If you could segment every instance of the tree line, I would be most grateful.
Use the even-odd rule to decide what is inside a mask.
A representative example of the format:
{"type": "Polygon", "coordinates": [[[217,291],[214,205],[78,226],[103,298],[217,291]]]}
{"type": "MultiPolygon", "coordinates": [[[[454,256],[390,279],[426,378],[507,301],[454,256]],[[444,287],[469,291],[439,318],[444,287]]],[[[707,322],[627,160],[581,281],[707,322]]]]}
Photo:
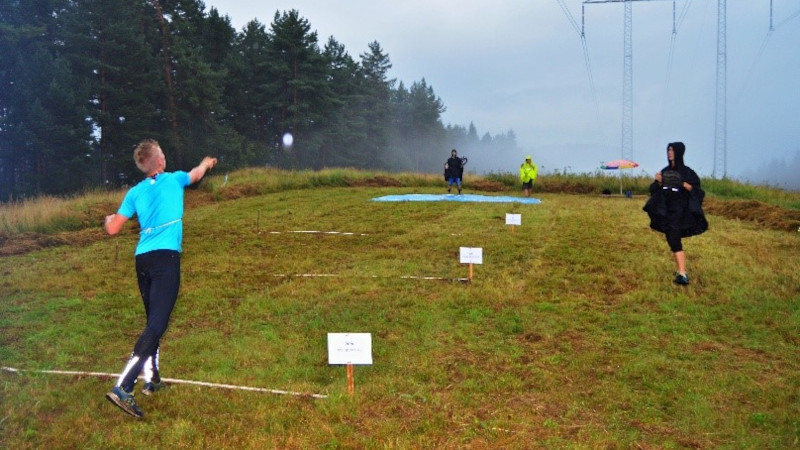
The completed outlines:
{"type": "Polygon", "coordinates": [[[374,40],[356,59],[332,36],[322,45],[308,21],[295,10],[276,12],[269,27],[254,19],[238,31],[213,6],[207,13],[202,0],[13,0],[0,3],[0,201],[42,194],[62,195],[97,186],[117,187],[137,182],[141,177],[132,160],[132,147],[144,137],[160,140],[172,170],[189,168],[207,153],[219,157],[222,170],[261,165],[293,169],[315,169],[340,166],[369,169],[439,172],[452,147],[474,153],[470,160],[489,160],[504,152],[516,152],[515,133],[478,136],[475,126],[443,125],[441,115],[447,108],[424,78],[408,86],[388,76],[392,65],[387,52],[374,40]],[[282,136],[291,133],[294,144],[284,146],[282,136]]]}

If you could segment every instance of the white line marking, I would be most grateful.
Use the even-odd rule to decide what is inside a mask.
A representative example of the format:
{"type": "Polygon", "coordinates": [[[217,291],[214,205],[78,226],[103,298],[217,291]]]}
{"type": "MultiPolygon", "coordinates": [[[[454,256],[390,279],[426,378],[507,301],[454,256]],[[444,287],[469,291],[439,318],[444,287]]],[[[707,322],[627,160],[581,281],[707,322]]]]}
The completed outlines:
{"type": "Polygon", "coordinates": [[[363,236],[367,236],[370,234],[364,233],[347,232],[333,231],[329,231],[307,230],[296,230],[292,231],[270,231],[267,233],[272,234],[294,233],[303,234],[322,234],[341,235],[356,236],[354,235],[363,236]]]}
{"type": "MultiPolygon", "coordinates": [[[[299,278],[317,278],[336,277],[340,277],[343,275],[333,274],[313,274],[308,273],[304,274],[272,274],[273,277],[286,278],[298,277],[299,278]]],[[[428,276],[400,276],[397,278],[404,279],[427,280],[456,281],[461,282],[465,282],[469,281],[469,278],[452,278],[428,276]]],[[[361,277],[374,278],[380,278],[376,275],[365,275],[361,277]]],[[[354,278],[357,276],[351,276],[354,278]]]]}
{"type": "MultiPolygon", "coordinates": [[[[185,384],[228,389],[270,393],[280,395],[287,395],[317,398],[327,398],[327,395],[321,394],[312,394],[281,390],[224,384],[168,378],[162,378],[163,381],[175,384],[185,384]]],[[[29,372],[38,373],[68,375],[90,376],[112,378],[117,378],[119,374],[99,372],[71,371],[55,370],[36,370],[20,369],[9,367],[0,367],[1,370],[14,373],[29,372]]]]}

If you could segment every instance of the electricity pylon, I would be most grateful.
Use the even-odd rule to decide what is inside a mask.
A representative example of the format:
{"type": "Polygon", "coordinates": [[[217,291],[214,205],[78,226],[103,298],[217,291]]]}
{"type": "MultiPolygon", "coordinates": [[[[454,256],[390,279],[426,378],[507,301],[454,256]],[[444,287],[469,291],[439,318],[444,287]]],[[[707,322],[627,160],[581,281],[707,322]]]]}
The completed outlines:
{"type": "Polygon", "coordinates": [[[583,4],[610,3],[624,3],[624,28],[623,83],[622,118],[622,130],[621,157],[624,159],[633,159],[633,101],[632,97],[633,89],[633,66],[632,31],[632,1],[655,1],[653,0],[585,0],[583,4]]]}
{"type": "MultiPolygon", "coordinates": [[[[712,176],[725,178],[727,174],[727,37],[726,14],[726,0],[718,0],[717,47],[715,122],[714,166],[712,176]]],[[[632,86],[633,82],[632,69],[632,13],[631,2],[636,1],[654,1],[652,0],[584,0],[584,4],[625,2],[624,33],[624,58],[623,91],[622,155],[623,158],[631,159],[632,155],[633,116],[632,109],[632,86]]],[[[770,30],[772,30],[772,6],[770,2],[770,30]]]]}
{"type": "Polygon", "coordinates": [[[727,174],[727,77],[726,22],[726,0],[718,0],[718,23],[717,44],[716,95],[714,163],[712,177],[717,178],[725,178],[727,174]]]}
{"type": "Polygon", "coordinates": [[[623,63],[623,86],[621,144],[621,155],[622,159],[633,159],[633,103],[632,99],[633,85],[633,61],[632,38],[632,2],[641,0],[585,0],[583,4],[624,2],[624,28],[623,63]]]}

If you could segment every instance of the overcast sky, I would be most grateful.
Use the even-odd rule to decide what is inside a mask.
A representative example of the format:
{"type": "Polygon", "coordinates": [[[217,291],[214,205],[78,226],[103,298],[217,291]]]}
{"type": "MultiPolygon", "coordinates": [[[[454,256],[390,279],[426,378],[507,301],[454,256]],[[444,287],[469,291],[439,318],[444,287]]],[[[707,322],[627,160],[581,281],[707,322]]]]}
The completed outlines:
{"type": "MultiPolygon", "coordinates": [[[[253,18],[269,26],[276,11],[298,10],[319,36],[320,47],[333,35],[356,60],[371,41],[378,41],[393,65],[389,76],[409,85],[424,78],[446,105],[443,123],[466,125],[473,122],[481,135],[515,131],[522,153],[530,153],[546,171],[594,172],[602,162],[620,158],[622,150],[622,114],[624,6],[622,2],[587,4],[582,19],[582,0],[564,0],[569,16],[555,0],[509,0],[483,1],[407,0],[390,2],[381,0],[278,0],[206,0],[206,8],[215,7],[240,31],[253,18]],[[584,22],[587,64],[579,29],[584,22]]],[[[647,174],[664,167],[666,143],[679,140],[687,144],[686,162],[704,177],[714,171],[715,115],[717,72],[717,0],[677,0],[673,34],[673,1],[634,1],[632,5],[633,86],[633,158],[647,174]]],[[[727,1],[727,176],[738,178],[758,179],[766,169],[780,163],[800,167],[800,0],[773,0],[773,28],[770,32],[770,0],[727,1]]],[[[784,175],[800,180],[797,170],[784,175]]],[[[449,149],[440,149],[445,159],[449,149]]],[[[508,161],[511,171],[517,161],[508,161]]]]}

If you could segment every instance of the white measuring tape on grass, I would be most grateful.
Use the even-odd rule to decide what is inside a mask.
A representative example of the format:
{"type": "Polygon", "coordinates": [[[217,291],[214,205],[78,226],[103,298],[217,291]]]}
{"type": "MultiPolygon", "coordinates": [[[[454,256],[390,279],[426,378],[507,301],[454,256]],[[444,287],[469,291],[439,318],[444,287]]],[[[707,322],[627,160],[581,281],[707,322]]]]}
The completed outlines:
{"type": "Polygon", "coordinates": [[[331,235],[360,236],[368,236],[368,233],[343,232],[337,231],[328,231],[306,230],[294,230],[292,231],[269,231],[268,234],[288,234],[292,233],[301,234],[326,234],[331,235]]]}
{"type": "MultiPolygon", "coordinates": [[[[233,385],[187,380],[168,378],[162,378],[162,381],[174,384],[184,384],[235,390],[239,390],[268,393],[279,395],[286,395],[316,398],[327,398],[327,395],[321,394],[312,394],[273,389],[233,385]]],[[[32,370],[20,369],[9,367],[0,367],[1,370],[14,373],[20,373],[24,372],[65,375],[86,376],[104,377],[109,378],[118,378],[119,374],[99,372],[72,371],[54,370],[32,370]]]]}
{"type": "MultiPolygon", "coordinates": [[[[313,274],[309,273],[303,274],[282,274],[273,274],[270,276],[277,278],[327,278],[344,277],[343,275],[335,274],[313,274]]],[[[468,281],[468,278],[452,278],[432,276],[396,276],[401,279],[424,280],[430,280],[449,281],[464,282],[468,281]]],[[[349,278],[363,277],[361,278],[392,278],[390,277],[380,277],[377,275],[365,275],[361,276],[353,275],[349,278]]]]}

